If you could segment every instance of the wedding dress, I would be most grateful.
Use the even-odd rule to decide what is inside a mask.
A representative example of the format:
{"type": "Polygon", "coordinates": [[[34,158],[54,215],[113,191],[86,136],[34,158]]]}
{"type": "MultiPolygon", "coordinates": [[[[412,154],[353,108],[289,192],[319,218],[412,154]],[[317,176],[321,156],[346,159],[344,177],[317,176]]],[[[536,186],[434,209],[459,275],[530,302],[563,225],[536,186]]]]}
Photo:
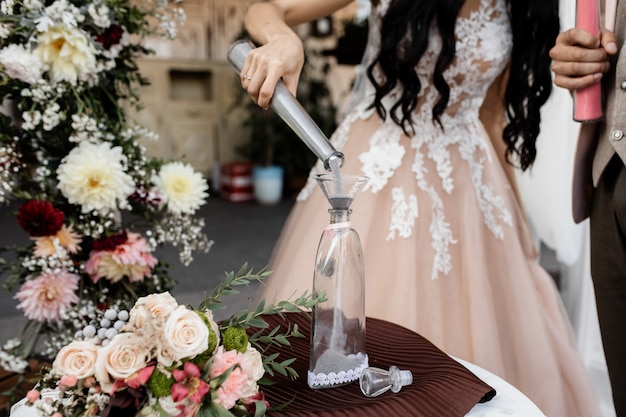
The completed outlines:
{"type": "MultiPolygon", "coordinates": [[[[574,336],[554,281],[537,263],[537,252],[524,215],[478,114],[490,85],[506,69],[512,48],[512,37],[505,0],[482,0],[465,4],[456,22],[456,57],[444,75],[450,88],[450,99],[440,125],[432,121],[431,109],[439,96],[431,81],[441,41],[435,26],[429,29],[430,45],[416,68],[423,88],[413,118],[416,133],[408,136],[389,118],[384,122],[370,106],[373,89],[361,76],[357,106],[349,112],[330,140],[346,157],[342,172],[364,174],[371,180],[352,205],[352,225],[360,235],[364,254],[366,282],[366,314],[405,326],[423,335],[449,354],[474,363],[502,377],[522,391],[549,417],[597,417],[597,406],[588,374],[577,352],[574,336]]],[[[312,177],[323,169],[319,163],[313,170],[286,223],[269,265],[273,272],[260,296],[269,300],[290,297],[312,288],[313,265],[319,236],[329,220],[328,204],[312,177]]],[[[371,10],[369,40],[364,60],[366,65],[378,49],[381,20],[391,0],[384,0],[371,10]]],[[[388,110],[397,96],[397,89],[383,99],[388,110]]]]}

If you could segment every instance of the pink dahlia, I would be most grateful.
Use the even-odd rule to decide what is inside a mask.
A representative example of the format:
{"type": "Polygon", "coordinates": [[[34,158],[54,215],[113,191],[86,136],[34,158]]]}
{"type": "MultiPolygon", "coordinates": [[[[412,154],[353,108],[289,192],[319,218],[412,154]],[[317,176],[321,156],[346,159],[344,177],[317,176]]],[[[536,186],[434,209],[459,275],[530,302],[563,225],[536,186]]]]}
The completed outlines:
{"type": "Polygon", "coordinates": [[[89,258],[85,266],[86,271],[90,276],[94,282],[98,282],[102,277],[112,282],[117,282],[127,276],[130,282],[140,282],[151,275],[151,271],[158,261],[152,254],[145,239],[140,234],[128,232],[123,234],[127,239],[122,239],[121,234],[103,241],[94,244],[94,250],[91,251],[89,258]]]}
{"type": "Polygon", "coordinates": [[[65,219],[65,215],[62,211],[55,208],[50,202],[41,200],[31,200],[21,205],[18,210],[17,219],[18,224],[33,237],[48,236],[55,235],[61,228],[65,219]]]}
{"type": "Polygon", "coordinates": [[[35,248],[34,255],[38,257],[48,257],[57,254],[57,248],[55,245],[55,239],[68,252],[74,254],[80,251],[81,236],[74,231],[72,225],[67,226],[63,225],[59,231],[55,235],[36,237],[32,238],[35,242],[35,248]]]}
{"type": "Polygon", "coordinates": [[[64,271],[53,273],[44,273],[34,279],[27,280],[16,294],[14,298],[22,302],[16,307],[23,310],[27,318],[42,322],[59,320],[63,312],[79,300],[76,293],[80,276],[64,271]]]}

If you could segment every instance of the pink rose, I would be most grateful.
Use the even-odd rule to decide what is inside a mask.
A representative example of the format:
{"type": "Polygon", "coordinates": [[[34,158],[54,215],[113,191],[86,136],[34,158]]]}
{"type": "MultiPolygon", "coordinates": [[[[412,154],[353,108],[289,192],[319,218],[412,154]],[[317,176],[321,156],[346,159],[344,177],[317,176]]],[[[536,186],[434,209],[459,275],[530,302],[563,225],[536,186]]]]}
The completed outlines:
{"type": "Polygon", "coordinates": [[[26,395],[26,399],[30,402],[33,403],[39,399],[40,398],[40,394],[38,390],[32,389],[31,391],[30,389],[26,395]]]}

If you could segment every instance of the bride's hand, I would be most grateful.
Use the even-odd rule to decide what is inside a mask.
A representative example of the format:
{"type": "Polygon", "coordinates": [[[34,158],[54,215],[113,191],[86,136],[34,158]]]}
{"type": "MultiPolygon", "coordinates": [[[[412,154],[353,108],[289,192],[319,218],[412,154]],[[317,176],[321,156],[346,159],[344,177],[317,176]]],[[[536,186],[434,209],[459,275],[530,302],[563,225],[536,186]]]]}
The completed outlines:
{"type": "Polygon", "coordinates": [[[295,96],[300,75],[304,62],[304,52],[301,39],[294,33],[283,33],[272,36],[268,43],[250,51],[241,71],[241,81],[243,87],[257,104],[264,109],[268,109],[276,85],[281,78],[287,89],[295,96]]]}

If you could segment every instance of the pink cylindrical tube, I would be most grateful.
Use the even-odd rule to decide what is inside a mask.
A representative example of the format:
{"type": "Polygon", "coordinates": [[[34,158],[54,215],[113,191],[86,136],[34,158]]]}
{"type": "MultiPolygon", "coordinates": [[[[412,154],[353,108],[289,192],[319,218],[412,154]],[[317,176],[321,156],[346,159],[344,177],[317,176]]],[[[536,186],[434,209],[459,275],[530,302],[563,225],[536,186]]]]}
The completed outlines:
{"type": "MultiPolygon", "coordinates": [[[[601,84],[599,82],[591,86],[575,91],[574,96],[574,112],[573,119],[580,122],[587,123],[596,122],[604,117],[601,99],[602,93],[601,84]]],[[[600,17],[598,0],[577,0],[576,7],[576,26],[589,32],[597,36],[600,34],[600,17]]]]}

